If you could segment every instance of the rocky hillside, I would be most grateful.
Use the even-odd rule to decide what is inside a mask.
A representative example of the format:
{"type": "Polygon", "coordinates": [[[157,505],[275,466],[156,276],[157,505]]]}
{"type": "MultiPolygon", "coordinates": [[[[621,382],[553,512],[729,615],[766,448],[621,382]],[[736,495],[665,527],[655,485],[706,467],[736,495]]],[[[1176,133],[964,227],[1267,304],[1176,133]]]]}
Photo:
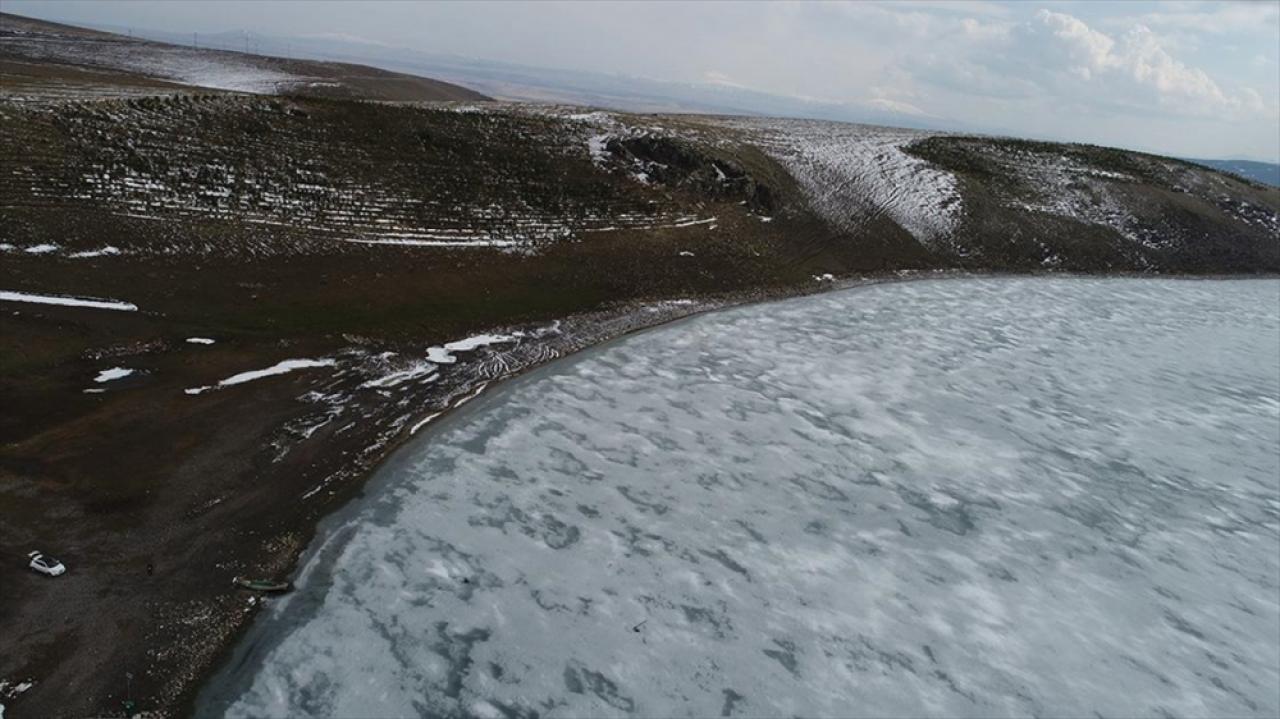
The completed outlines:
{"type": "Polygon", "coordinates": [[[618,333],[726,302],[818,290],[851,278],[944,270],[1117,273],[1280,273],[1280,190],[1177,160],[1116,150],[828,123],[721,117],[631,115],[564,107],[473,102],[385,102],[395,78],[353,81],[346,70],[224,53],[198,54],[241,80],[214,93],[165,47],[97,35],[32,40],[29,28],[5,15],[0,32],[0,338],[0,587],[0,700],[18,716],[107,714],[119,709],[127,670],[140,708],[174,712],[259,605],[230,587],[236,574],[286,576],[316,519],[358,491],[360,478],[400,440],[493,381],[618,333]],[[54,582],[23,571],[20,558],[35,547],[61,556],[72,570],[54,582]],[[86,42],[103,44],[102,52],[66,54],[86,42]]]}

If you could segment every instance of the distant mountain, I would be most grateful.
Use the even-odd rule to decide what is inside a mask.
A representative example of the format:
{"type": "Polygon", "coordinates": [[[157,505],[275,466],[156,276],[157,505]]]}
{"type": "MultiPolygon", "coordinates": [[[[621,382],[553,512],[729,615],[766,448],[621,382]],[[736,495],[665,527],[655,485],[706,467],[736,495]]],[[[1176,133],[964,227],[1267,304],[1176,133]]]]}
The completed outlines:
{"type": "Polygon", "coordinates": [[[1217,160],[1193,159],[1189,161],[1216,169],[1231,173],[1244,178],[1275,187],[1280,187],[1280,164],[1245,160],[1217,160]]]}
{"type": "Polygon", "coordinates": [[[98,24],[96,28],[172,43],[217,48],[240,53],[247,52],[367,65],[393,71],[433,77],[475,89],[497,99],[590,106],[629,112],[726,114],[826,120],[918,129],[1009,134],[1000,128],[981,127],[920,112],[883,100],[864,102],[824,102],[775,94],[733,85],[663,81],[605,73],[539,67],[435,53],[366,41],[346,36],[276,36],[245,32],[232,32],[187,34],[98,24]]]}

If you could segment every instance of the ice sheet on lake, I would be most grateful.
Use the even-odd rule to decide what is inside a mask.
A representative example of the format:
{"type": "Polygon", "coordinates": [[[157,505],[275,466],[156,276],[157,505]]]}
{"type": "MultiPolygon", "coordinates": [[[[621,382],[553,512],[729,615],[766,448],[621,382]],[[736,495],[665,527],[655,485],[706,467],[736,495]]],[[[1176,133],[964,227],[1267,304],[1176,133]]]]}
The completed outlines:
{"type": "Polygon", "coordinates": [[[295,593],[264,615],[245,642],[250,654],[202,696],[200,712],[217,716],[407,716],[473,714],[568,716],[903,716],[1106,715],[1275,716],[1280,710],[1280,555],[1280,281],[982,279],[895,284],[707,315],[625,340],[515,380],[426,432],[378,474],[364,499],[340,512],[320,533],[295,593]]]}

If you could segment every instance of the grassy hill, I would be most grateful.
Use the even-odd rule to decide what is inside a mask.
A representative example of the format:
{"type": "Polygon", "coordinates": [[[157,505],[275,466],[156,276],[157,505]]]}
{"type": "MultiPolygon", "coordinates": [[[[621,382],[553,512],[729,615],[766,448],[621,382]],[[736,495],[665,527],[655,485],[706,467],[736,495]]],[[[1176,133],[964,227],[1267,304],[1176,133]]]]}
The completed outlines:
{"type": "Polygon", "coordinates": [[[220,90],[266,94],[288,92],[312,96],[407,101],[448,100],[485,100],[483,95],[460,86],[436,80],[352,64],[271,57],[200,47],[196,38],[191,46],[157,42],[0,13],[0,96],[25,99],[96,96],[143,96],[163,91],[220,90]]]}

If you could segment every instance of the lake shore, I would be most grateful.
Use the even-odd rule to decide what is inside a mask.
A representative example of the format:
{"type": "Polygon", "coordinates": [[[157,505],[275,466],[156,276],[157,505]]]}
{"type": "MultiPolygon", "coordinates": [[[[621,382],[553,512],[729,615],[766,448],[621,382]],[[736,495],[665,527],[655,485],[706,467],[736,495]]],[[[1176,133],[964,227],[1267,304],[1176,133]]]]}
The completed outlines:
{"type": "MultiPolygon", "coordinates": [[[[878,289],[873,292],[782,302],[767,308],[739,309],[626,339],[532,373],[473,404],[386,464],[364,501],[350,505],[325,527],[322,546],[311,547],[299,596],[277,610],[236,653],[237,664],[251,657],[238,676],[254,688],[236,711],[275,714],[308,708],[321,714],[340,714],[354,706],[376,706],[386,713],[401,713],[396,697],[417,697],[436,712],[458,704],[511,709],[567,700],[577,713],[605,710],[589,701],[620,702],[651,713],[681,713],[675,706],[698,707],[693,713],[718,712],[720,686],[746,698],[745,707],[758,709],[762,695],[741,685],[743,675],[738,668],[715,680],[704,675],[696,688],[678,679],[673,687],[669,670],[652,673],[654,657],[677,657],[663,642],[685,646],[701,629],[716,660],[756,662],[754,672],[778,667],[759,655],[759,642],[775,656],[789,655],[789,669],[774,680],[784,682],[765,696],[782,696],[804,684],[803,697],[821,694],[802,680],[825,665],[810,643],[826,636],[820,646],[839,653],[830,643],[840,636],[855,646],[861,641],[901,659],[884,668],[911,682],[919,681],[909,665],[936,662],[966,691],[963,696],[938,684],[936,700],[974,702],[974,668],[955,664],[956,651],[965,654],[965,622],[957,621],[956,644],[933,635],[914,618],[899,616],[921,636],[905,642],[893,639],[903,630],[878,632],[854,620],[847,632],[781,634],[772,621],[753,620],[725,609],[717,597],[737,608],[744,594],[761,596],[765,607],[782,607],[787,594],[774,597],[758,577],[771,576],[776,559],[836,550],[798,528],[823,506],[831,511],[877,507],[841,536],[859,537],[847,550],[874,544],[869,554],[855,553],[854,566],[896,555],[900,581],[920,581],[919,552],[942,540],[949,549],[933,559],[952,566],[948,572],[977,587],[994,580],[988,589],[1007,602],[964,609],[923,585],[907,593],[909,604],[966,615],[984,628],[1005,615],[996,608],[1038,607],[1043,601],[1014,601],[1015,597],[1039,591],[1040,580],[1069,581],[1075,572],[1061,570],[1060,561],[1089,567],[1104,587],[1124,576],[1146,585],[1144,591],[1125,592],[1134,604],[1157,604],[1142,614],[1173,648],[1192,641],[1180,627],[1191,626],[1218,645],[1225,639],[1202,607],[1177,603],[1169,593],[1150,592],[1152,582],[1185,597],[1196,590],[1153,550],[1134,554],[1122,540],[1102,540],[1122,527],[1121,534],[1178,527],[1192,536],[1214,529],[1194,522],[1184,527],[1162,511],[1146,516],[1146,492],[1161,507],[1172,501],[1160,490],[1168,482],[1192,482],[1179,495],[1193,518],[1202,514],[1193,508],[1207,490],[1221,491],[1223,482],[1245,482],[1237,489],[1275,494],[1256,474],[1257,461],[1242,463],[1236,471],[1207,475],[1208,485],[1165,473],[1177,451],[1154,449],[1149,439],[1183,431],[1179,422],[1147,422],[1147,404],[1120,402],[1112,407],[1101,400],[1111,395],[1107,382],[1132,359],[1153,358],[1155,371],[1127,370],[1143,386],[1160,387],[1159,416],[1170,418],[1168,401],[1177,405],[1181,383],[1165,381],[1173,326],[1241,339],[1242,318],[1269,315],[1252,301],[1247,312],[1232,312],[1232,305],[1203,301],[1223,291],[1227,297],[1272,297],[1276,287],[1201,287],[1161,280],[1127,286],[1121,281],[1089,279],[1090,292],[1114,294],[1115,303],[1092,304],[1064,280],[998,282],[975,278],[975,293],[958,292],[949,283],[923,283],[878,289]],[[899,439],[917,437],[910,451],[873,460],[864,469],[893,466],[895,470],[857,480],[838,469],[848,461],[829,441],[848,435],[823,430],[852,432],[859,457],[868,449],[867,421],[889,411],[889,428],[912,417],[919,404],[916,422],[942,431],[929,407],[961,409],[960,423],[941,436],[908,432],[899,439]],[[1092,456],[1098,471],[1126,472],[1115,486],[1095,477],[1104,498],[1118,492],[1134,501],[1116,503],[1071,493],[1054,499],[1006,482],[1048,462],[1067,478],[1082,471],[1073,461],[1092,456]],[[950,447],[983,427],[1016,429],[1007,436],[1013,445],[972,466],[965,462],[944,465],[959,475],[937,474],[938,466],[918,461],[939,441],[937,450],[950,459],[950,447]],[[738,411],[731,420],[707,408],[728,406],[750,413],[774,405],[792,417],[786,424],[804,430],[794,440],[809,448],[798,456],[773,452],[776,421],[753,425],[738,411]],[[1029,512],[1058,527],[1066,555],[1046,564],[1011,549],[1034,538],[1020,533],[1029,512]],[[1055,403],[1047,416],[1041,390],[1052,394],[1074,388],[1088,398],[1079,408],[1091,421],[1067,423],[1079,429],[1063,455],[1044,454],[1065,418],[1076,417],[1055,403]],[[809,479],[796,489],[796,510],[772,515],[754,503],[755,491],[767,493],[772,481],[797,471],[809,479]],[[648,620],[644,633],[650,645],[612,655],[608,647],[632,636],[625,619],[648,620]],[[993,579],[987,561],[976,566],[960,561],[953,543],[970,547],[1002,549],[986,559],[1001,569],[993,579]],[[1071,522],[1094,522],[1092,511],[1119,515],[1105,535],[1078,534],[1071,522]],[[466,688],[460,696],[452,678],[446,690],[440,668],[417,652],[440,652],[440,661],[463,673],[466,688]],[[1078,333],[1084,324],[1111,338],[1097,347],[1099,368],[1080,361],[1094,350],[1078,333]],[[689,519],[722,504],[729,518],[737,515],[749,528],[733,529],[742,522],[719,521],[705,526],[689,519]],[[899,364],[921,367],[916,358],[947,372],[947,381],[930,381],[914,372],[900,373],[899,364]],[[367,672],[331,663],[338,656],[359,656],[360,647],[373,652],[367,672]],[[403,590],[412,593],[411,605],[432,608],[409,612],[384,605],[383,596],[403,596],[403,590]],[[1124,324],[1152,322],[1154,345],[1131,337],[1124,324]],[[1063,357],[1045,364],[1044,337],[1064,338],[1063,357]],[[1106,464],[1107,449],[1135,452],[1146,448],[1128,464],[1106,464]],[[848,359],[866,376],[861,383],[838,369],[847,350],[858,352],[848,359]],[[569,527],[577,541],[560,542],[560,534],[546,535],[547,527],[569,527]],[[578,636],[561,647],[538,634],[556,626],[553,636],[578,636]],[[722,464],[729,457],[758,457],[739,471],[722,464]],[[664,449],[639,460],[625,449],[655,446],[664,449]],[[686,584],[682,578],[691,573],[723,588],[701,591],[702,581],[686,584]],[[807,471],[792,464],[812,452],[822,458],[807,471]],[[973,392],[980,406],[1000,410],[970,412],[962,401],[973,392]],[[1106,429],[1114,421],[1138,424],[1117,436],[1106,429]],[[930,297],[932,303],[918,306],[893,299],[913,296],[930,297]],[[569,675],[594,677],[584,695],[569,675]],[[973,309],[986,301],[1001,307],[992,317],[973,309]],[[1006,369],[991,376],[976,372],[990,361],[1006,369]],[[769,634],[795,644],[785,651],[768,643],[769,634]],[[454,648],[449,638],[466,636],[480,643],[454,648]],[[1046,297],[1073,295],[1077,303],[1042,302],[1046,297]],[[1025,306],[1014,297],[1039,296],[1041,305],[1025,306]],[[827,318],[822,327],[800,320],[806,315],[827,318]],[[657,470],[669,453],[676,472],[657,470]],[[1161,624],[1161,613],[1181,618],[1172,627],[1161,624]],[[326,642],[342,641],[342,652],[324,651],[326,642]],[[565,669],[565,687],[559,687],[560,661],[576,670],[565,669]],[[1135,561],[1147,566],[1151,574],[1128,571],[1135,561]],[[696,706],[677,703],[710,691],[696,706]],[[918,656],[920,643],[933,645],[933,654],[918,656]],[[733,482],[710,482],[723,471],[733,482]],[[1027,391],[1010,394],[1005,389],[1011,383],[1027,391]],[[910,527],[894,529],[894,515],[910,527]],[[418,551],[409,551],[401,542],[417,543],[418,551]],[[686,474],[699,477],[698,483],[680,480],[686,474]],[[510,624],[510,617],[539,618],[510,624]],[[768,402],[768,396],[785,399],[778,406],[768,402]],[[957,361],[969,368],[952,374],[957,361]],[[654,397],[636,388],[653,386],[654,397]],[[732,652],[719,641],[742,646],[732,652]],[[1031,361],[1019,367],[1013,355],[1031,361]],[[714,618],[712,625],[689,617],[714,618]],[[1015,467],[999,467],[1016,456],[1015,467]],[[1021,294],[1010,294],[1005,287],[1019,287],[1021,294]],[[575,603],[575,597],[587,598],[585,607],[575,603]],[[638,534],[626,532],[628,527],[644,528],[638,534]],[[901,555],[903,544],[917,548],[901,555]],[[402,648],[386,650],[402,639],[402,648]],[[595,572],[609,562],[612,570],[595,572]],[[730,422],[732,432],[716,422],[730,422]],[[446,623],[450,631],[431,628],[446,623]],[[1208,314],[1188,311],[1202,307],[1208,314]],[[470,576],[472,589],[462,585],[470,576]],[[1019,471],[1018,462],[1031,462],[1019,471]]],[[[1223,394],[1216,382],[1237,383],[1242,380],[1233,370],[1204,374],[1190,366],[1192,403],[1219,396],[1230,411],[1263,412],[1248,401],[1250,383],[1242,386],[1243,395],[1223,394]]],[[[822,628],[830,621],[820,597],[852,597],[844,590],[814,590],[809,601],[784,614],[812,612],[822,628]]],[[[1222,708],[1237,700],[1226,690],[1217,691],[1205,681],[1191,694],[1222,708]]],[[[1169,541],[1168,546],[1183,562],[1199,556],[1200,541],[1169,541]]],[[[1054,635],[1019,632],[1014,621],[1006,627],[1011,642],[1038,642],[1054,635]]],[[[1029,694],[1052,706],[1069,697],[1056,696],[1050,681],[1029,694]]],[[[1096,621],[1115,621],[1126,614],[1120,606],[1095,614],[1076,608],[1096,621]]],[[[1253,685],[1267,677],[1267,663],[1247,662],[1253,685]]],[[[1117,706],[1122,697],[1104,692],[1094,695],[1095,707],[1117,706]]],[[[1256,417],[1243,449],[1258,452],[1256,417]]],[[[1249,377],[1269,377],[1268,361],[1254,365],[1249,377]]],[[[1094,650],[1104,650],[1111,632],[1082,632],[1103,644],[1094,650]]],[[[820,567],[807,566],[795,579],[804,585],[820,567]]],[[[1115,593],[1108,589],[1091,597],[1109,607],[1115,593]]],[[[1174,662],[1162,671],[1189,671],[1196,663],[1174,662]]],[[[829,573],[829,582],[847,578],[853,566],[829,573]]],[[[891,601],[878,611],[903,613],[900,601],[891,601]]],[[[1251,522],[1266,521],[1266,509],[1247,512],[1251,522]]],[[[1273,394],[1275,377],[1263,380],[1264,397],[1273,394]]],[[[972,713],[973,706],[962,703],[947,713],[972,713]]],[[[1261,577],[1275,575],[1272,563],[1264,561],[1261,577]]],[[[1262,537],[1254,537],[1243,556],[1251,556],[1262,537]]],[[[1009,683],[986,680],[987,691],[1009,683]]],[[[1244,499],[1238,492],[1230,495],[1233,508],[1244,499]]],[[[1200,356],[1213,369],[1213,351],[1200,356]]],[[[1056,557],[1056,540],[1044,549],[1056,557]]],[[[1024,621],[1041,616],[1028,608],[1024,621]]],[[[1199,453],[1185,449],[1180,453],[1194,459],[1199,453]]],[[[838,511],[828,526],[840,527],[838,511]]],[[[692,666],[674,676],[690,677],[692,666]]],[[[217,712],[220,705],[204,705],[206,711],[217,712]]],[[[1274,327],[1274,318],[1267,318],[1263,326],[1274,327]]],[[[994,672],[1005,664],[993,659],[994,672]]],[[[863,618],[870,606],[853,614],[863,618]]],[[[990,442],[998,436],[980,432],[990,442]]],[[[1257,586],[1247,596],[1257,600],[1257,586]]],[[[1146,655],[1136,648],[1138,662],[1146,655]]],[[[1141,701],[1126,694],[1123,701],[1141,701]]]]}

